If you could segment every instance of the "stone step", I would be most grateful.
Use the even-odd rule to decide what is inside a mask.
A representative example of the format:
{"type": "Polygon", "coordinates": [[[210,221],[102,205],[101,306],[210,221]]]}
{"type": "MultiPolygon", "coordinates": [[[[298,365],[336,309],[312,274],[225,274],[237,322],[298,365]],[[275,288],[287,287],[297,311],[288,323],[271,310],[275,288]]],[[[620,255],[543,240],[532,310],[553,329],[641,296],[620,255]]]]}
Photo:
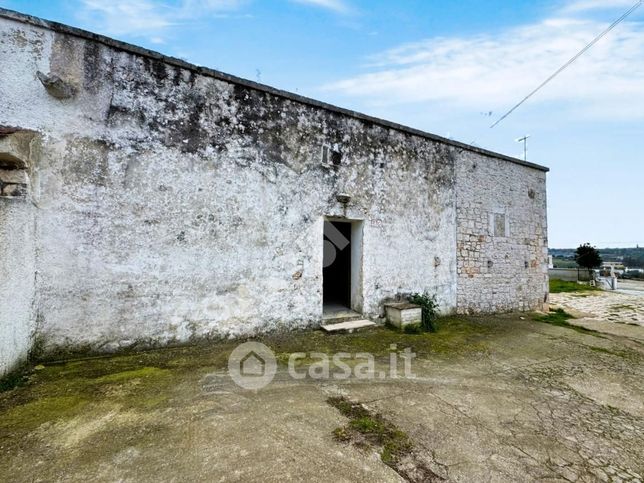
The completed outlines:
{"type": "Polygon", "coordinates": [[[355,330],[371,327],[375,327],[376,325],[374,322],[366,319],[362,319],[358,320],[353,320],[337,323],[329,324],[325,324],[321,326],[322,330],[328,333],[335,333],[347,331],[348,332],[352,332],[355,330]]]}
{"type": "Polygon", "coordinates": [[[354,320],[364,319],[364,315],[349,309],[345,310],[331,311],[323,313],[323,324],[327,325],[332,324],[354,320]]]}

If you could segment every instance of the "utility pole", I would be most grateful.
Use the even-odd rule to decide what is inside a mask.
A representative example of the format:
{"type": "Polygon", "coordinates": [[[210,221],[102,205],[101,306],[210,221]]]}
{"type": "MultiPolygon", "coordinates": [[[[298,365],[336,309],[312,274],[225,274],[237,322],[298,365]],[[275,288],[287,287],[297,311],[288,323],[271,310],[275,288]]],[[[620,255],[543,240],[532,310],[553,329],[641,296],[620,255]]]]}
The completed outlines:
{"type": "Polygon", "coordinates": [[[525,135],[524,137],[516,139],[515,141],[518,142],[523,142],[524,144],[524,161],[527,161],[527,139],[531,136],[529,135],[525,135]]]}

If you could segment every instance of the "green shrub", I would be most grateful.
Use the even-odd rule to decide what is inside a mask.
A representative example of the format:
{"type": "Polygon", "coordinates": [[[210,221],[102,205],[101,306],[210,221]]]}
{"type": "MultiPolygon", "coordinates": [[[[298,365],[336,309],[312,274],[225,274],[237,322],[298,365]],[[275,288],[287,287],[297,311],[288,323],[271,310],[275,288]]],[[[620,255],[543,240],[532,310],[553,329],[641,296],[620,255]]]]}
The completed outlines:
{"type": "Polygon", "coordinates": [[[435,332],[436,328],[434,322],[438,317],[438,311],[437,313],[438,305],[435,294],[430,296],[428,293],[418,294],[420,293],[414,293],[408,297],[409,302],[421,306],[422,310],[422,326],[425,331],[435,332]]]}

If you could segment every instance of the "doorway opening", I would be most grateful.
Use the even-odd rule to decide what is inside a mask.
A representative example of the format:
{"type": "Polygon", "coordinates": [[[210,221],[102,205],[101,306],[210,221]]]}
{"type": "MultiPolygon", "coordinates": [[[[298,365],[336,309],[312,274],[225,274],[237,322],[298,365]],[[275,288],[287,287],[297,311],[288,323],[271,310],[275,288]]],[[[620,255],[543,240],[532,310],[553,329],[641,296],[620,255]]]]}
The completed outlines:
{"type": "Polygon", "coordinates": [[[346,312],[362,312],[362,292],[361,287],[362,283],[362,221],[353,221],[325,220],[323,241],[324,245],[323,270],[323,307],[325,315],[336,314],[346,312]]]}

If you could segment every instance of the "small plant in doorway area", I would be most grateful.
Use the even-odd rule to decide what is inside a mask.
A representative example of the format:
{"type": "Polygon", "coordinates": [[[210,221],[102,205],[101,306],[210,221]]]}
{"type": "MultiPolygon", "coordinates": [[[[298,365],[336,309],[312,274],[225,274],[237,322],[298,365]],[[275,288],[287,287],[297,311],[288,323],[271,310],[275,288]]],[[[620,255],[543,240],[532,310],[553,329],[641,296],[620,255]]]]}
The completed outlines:
{"type": "Polygon", "coordinates": [[[430,295],[426,292],[422,294],[418,293],[411,294],[408,298],[409,302],[421,306],[422,312],[422,329],[429,332],[436,332],[435,320],[438,318],[438,305],[435,295],[430,295]]]}

